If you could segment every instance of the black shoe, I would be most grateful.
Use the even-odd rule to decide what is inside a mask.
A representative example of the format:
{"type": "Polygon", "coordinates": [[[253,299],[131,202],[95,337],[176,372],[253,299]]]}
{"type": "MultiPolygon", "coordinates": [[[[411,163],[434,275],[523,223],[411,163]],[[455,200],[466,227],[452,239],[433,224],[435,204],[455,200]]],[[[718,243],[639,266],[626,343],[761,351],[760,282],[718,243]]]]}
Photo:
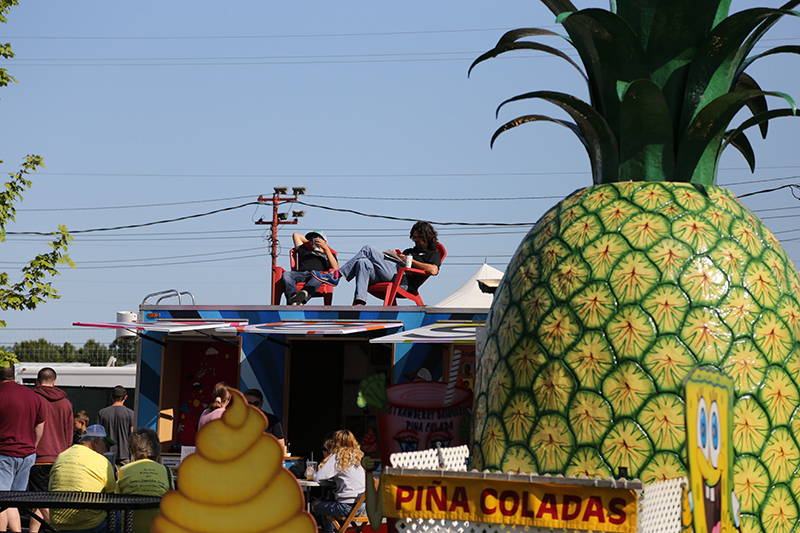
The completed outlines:
{"type": "Polygon", "coordinates": [[[305,304],[308,299],[308,293],[304,290],[300,290],[294,295],[287,299],[287,303],[290,305],[301,305],[305,304]]]}

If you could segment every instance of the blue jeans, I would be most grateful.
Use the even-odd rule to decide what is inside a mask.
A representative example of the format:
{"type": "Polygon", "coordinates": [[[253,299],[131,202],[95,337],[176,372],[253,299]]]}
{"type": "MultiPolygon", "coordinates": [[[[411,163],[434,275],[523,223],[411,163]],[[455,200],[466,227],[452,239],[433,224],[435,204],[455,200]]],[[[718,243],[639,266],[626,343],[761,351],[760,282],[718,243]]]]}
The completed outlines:
{"type": "Polygon", "coordinates": [[[21,491],[26,491],[28,486],[29,476],[30,471],[35,462],[36,454],[33,453],[25,457],[13,457],[0,454],[0,490],[21,491]]]}
{"type": "MultiPolygon", "coordinates": [[[[334,533],[334,528],[333,524],[326,516],[347,517],[353,509],[353,503],[344,503],[336,501],[327,501],[317,500],[311,505],[311,510],[317,520],[322,527],[325,533],[334,533]]],[[[359,514],[366,513],[366,505],[363,503],[359,510],[359,514]]]]}
{"type": "Polygon", "coordinates": [[[321,282],[313,277],[310,271],[285,271],[282,276],[282,280],[284,284],[284,293],[287,300],[292,297],[298,292],[297,285],[299,283],[305,283],[304,289],[308,294],[310,298],[321,286],[321,282]]]}
{"type": "MultiPolygon", "coordinates": [[[[354,278],[356,283],[354,295],[354,300],[360,300],[365,302],[368,294],[368,286],[375,283],[393,281],[400,265],[385,258],[382,251],[370,245],[365,245],[361,250],[339,269],[340,275],[350,281],[354,278]]],[[[400,285],[402,289],[407,289],[407,282],[404,278],[400,285]]]]}

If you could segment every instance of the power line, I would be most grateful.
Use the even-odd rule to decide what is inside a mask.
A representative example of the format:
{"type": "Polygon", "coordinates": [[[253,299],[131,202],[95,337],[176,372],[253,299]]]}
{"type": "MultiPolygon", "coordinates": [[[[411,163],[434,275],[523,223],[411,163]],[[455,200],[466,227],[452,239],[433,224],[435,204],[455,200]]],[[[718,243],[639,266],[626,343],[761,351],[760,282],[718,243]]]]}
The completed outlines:
{"type": "MultiPolygon", "coordinates": [[[[590,171],[586,170],[576,171],[519,172],[489,173],[377,173],[355,174],[351,173],[339,174],[328,173],[320,174],[217,174],[156,174],[134,173],[89,173],[67,172],[37,172],[36,176],[71,176],[84,177],[157,178],[210,178],[215,179],[224,178],[228,179],[235,178],[282,179],[290,180],[294,179],[335,178],[339,179],[408,178],[452,178],[475,177],[501,177],[571,175],[590,175],[590,171]]],[[[762,169],[779,168],[800,168],[800,165],[790,167],[761,167],[762,169]]],[[[729,169],[732,170],[745,170],[745,167],[729,169]]]]}
{"type": "MultiPolygon", "coordinates": [[[[316,34],[287,34],[265,35],[234,35],[212,36],[7,36],[6,39],[24,40],[107,40],[111,41],[132,40],[242,40],[258,39],[333,38],[347,37],[415,35],[490,32],[506,32],[511,28],[481,28],[438,30],[417,30],[386,32],[368,32],[346,33],[316,34]]],[[[799,38],[787,37],[762,38],[759,42],[794,40],[799,38]]],[[[553,25],[537,26],[546,29],[562,29],[561,25],[553,25]]]]}
{"type": "Polygon", "coordinates": [[[146,208],[170,206],[195,204],[244,199],[253,197],[255,195],[242,196],[190,201],[134,205],[112,206],[88,207],[62,208],[17,209],[17,212],[27,212],[78,211],[101,210],[113,210],[139,208],[146,208]]]}
{"type": "Polygon", "coordinates": [[[484,28],[481,29],[422,30],[389,32],[336,33],[332,34],[302,34],[252,35],[204,36],[49,36],[7,36],[6,39],[56,40],[236,40],[259,39],[310,38],[356,37],[371,36],[386,36],[409,35],[463,33],[497,31],[507,31],[509,28],[484,28]]]}
{"type": "MultiPolygon", "coordinates": [[[[438,202],[445,201],[473,201],[477,202],[488,201],[515,201],[563,199],[563,196],[525,196],[521,197],[453,198],[423,198],[373,197],[363,197],[320,195],[307,195],[306,197],[333,199],[362,200],[403,201],[434,201],[438,202]]],[[[18,212],[45,212],[68,211],[109,210],[140,208],[148,208],[170,206],[185,205],[251,198],[257,195],[250,195],[204,200],[162,203],[114,206],[62,208],[49,208],[17,209],[18,212]]]]}
{"type": "Polygon", "coordinates": [[[53,61],[51,62],[63,63],[83,61],[91,62],[110,61],[117,61],[121,62],[134,61],[232,61],[273,60],[334,59],[369,58],[420,56],[468,55],[467,59],[473,58],[483,52],[479,51],[454,51],[452,52],[413,52],[391,53],[359,54],[298,55],[272,56],[234,56],[202,57],[155,57],[121,58],[35,58],[17,59],[11,64],[19,65],[29,62],[35,63],[53,61]]]}
{"type": "MultiPolygon", "coordinates": [[[[366,217],[401,221],[414,222],[418,221],[418,218],[414,218],[396,217],[385,215],[370,214],[350,209],[336,208],[309,203],[298,200],[294,203],[310,207],[339,212],[344,212],[366,217]]],[[[428,222],[432,224],[441,226],[446,225],[471,226],[530,226],[533,222],[511,223],[479,223],[457,222],[439,222],[429,220],[428,222]]]]}
{"type": "MultiPolygon", "coordinates": [[[[224,208],[205,213],[190,215],[176,218],[137,224],[120,226],[114,227],[98,228],[79,230],[70,230],[69,234],[78,234],[105,231],[114,231],[123,229],[127,229],[143,227],[197,218],[211,215],[242,208],[251,205],[257,205],[259,202],[250,202],[237,206],[224,208]]],[[[7,232],[6,235],[53,235],[53,232],[7,232]]]]}

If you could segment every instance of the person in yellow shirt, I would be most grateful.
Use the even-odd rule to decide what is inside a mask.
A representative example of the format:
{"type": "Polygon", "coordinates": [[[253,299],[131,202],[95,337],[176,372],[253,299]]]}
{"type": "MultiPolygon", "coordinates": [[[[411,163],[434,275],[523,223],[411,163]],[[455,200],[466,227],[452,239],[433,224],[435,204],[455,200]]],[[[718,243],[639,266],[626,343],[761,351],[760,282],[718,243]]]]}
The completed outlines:
{"type": "MultiPolygon", "coordinates": [[[[105,493],[115,492],[116,484],[113,465],[103,454],[116,443],[109,438],[105,428],[101,425],[97,424],[87,427],[78,444],[72,446],[57,456],[50,473],[49,491],[75,491],[105,493]]],[[[99,510],[53,509],[51,513],[51,523],[58,529],[75,533],[104,533],[108,532],[106,512],[99,510]]]]}
{"type": "MultiPolygon", "coordinates": [[[[174,490],[174,481],[171,471],[165,466],[158,462],[161,448],[157,433],[152,429],[143,427],[136,430],[130,435],[128,443],[131,457],[134,461],[122,467],[118,474],[117,492],[123,494],[130,494],[161,497],[169,490],[174,490]]],[[[134,533],[149,533],[153,519],[160,513],[159,509],[134,511],[134,533]]]]}

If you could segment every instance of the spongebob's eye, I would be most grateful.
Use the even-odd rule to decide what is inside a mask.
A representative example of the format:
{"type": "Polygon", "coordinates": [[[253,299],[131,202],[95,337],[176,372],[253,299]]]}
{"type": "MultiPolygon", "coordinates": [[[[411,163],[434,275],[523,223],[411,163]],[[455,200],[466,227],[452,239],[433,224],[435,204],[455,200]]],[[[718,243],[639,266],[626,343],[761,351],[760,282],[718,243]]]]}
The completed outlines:
{"type": "Polygon", "coordinates": [[[708,461],[709,457],[709,443],[707,409],[705,398],[701,397],[698,404],[697,411],[697,425],[696,429],[697,433],[697,440],[698,446],[702,451],[704,456],[708,461]]]}
{"type": "Polygon", "coordinates": [[[721,449],[720,420],[719,408],[715,400],[711,403],[709,415],[710,444],[709,448],[711,465],[716,469],[721,449]]]}

